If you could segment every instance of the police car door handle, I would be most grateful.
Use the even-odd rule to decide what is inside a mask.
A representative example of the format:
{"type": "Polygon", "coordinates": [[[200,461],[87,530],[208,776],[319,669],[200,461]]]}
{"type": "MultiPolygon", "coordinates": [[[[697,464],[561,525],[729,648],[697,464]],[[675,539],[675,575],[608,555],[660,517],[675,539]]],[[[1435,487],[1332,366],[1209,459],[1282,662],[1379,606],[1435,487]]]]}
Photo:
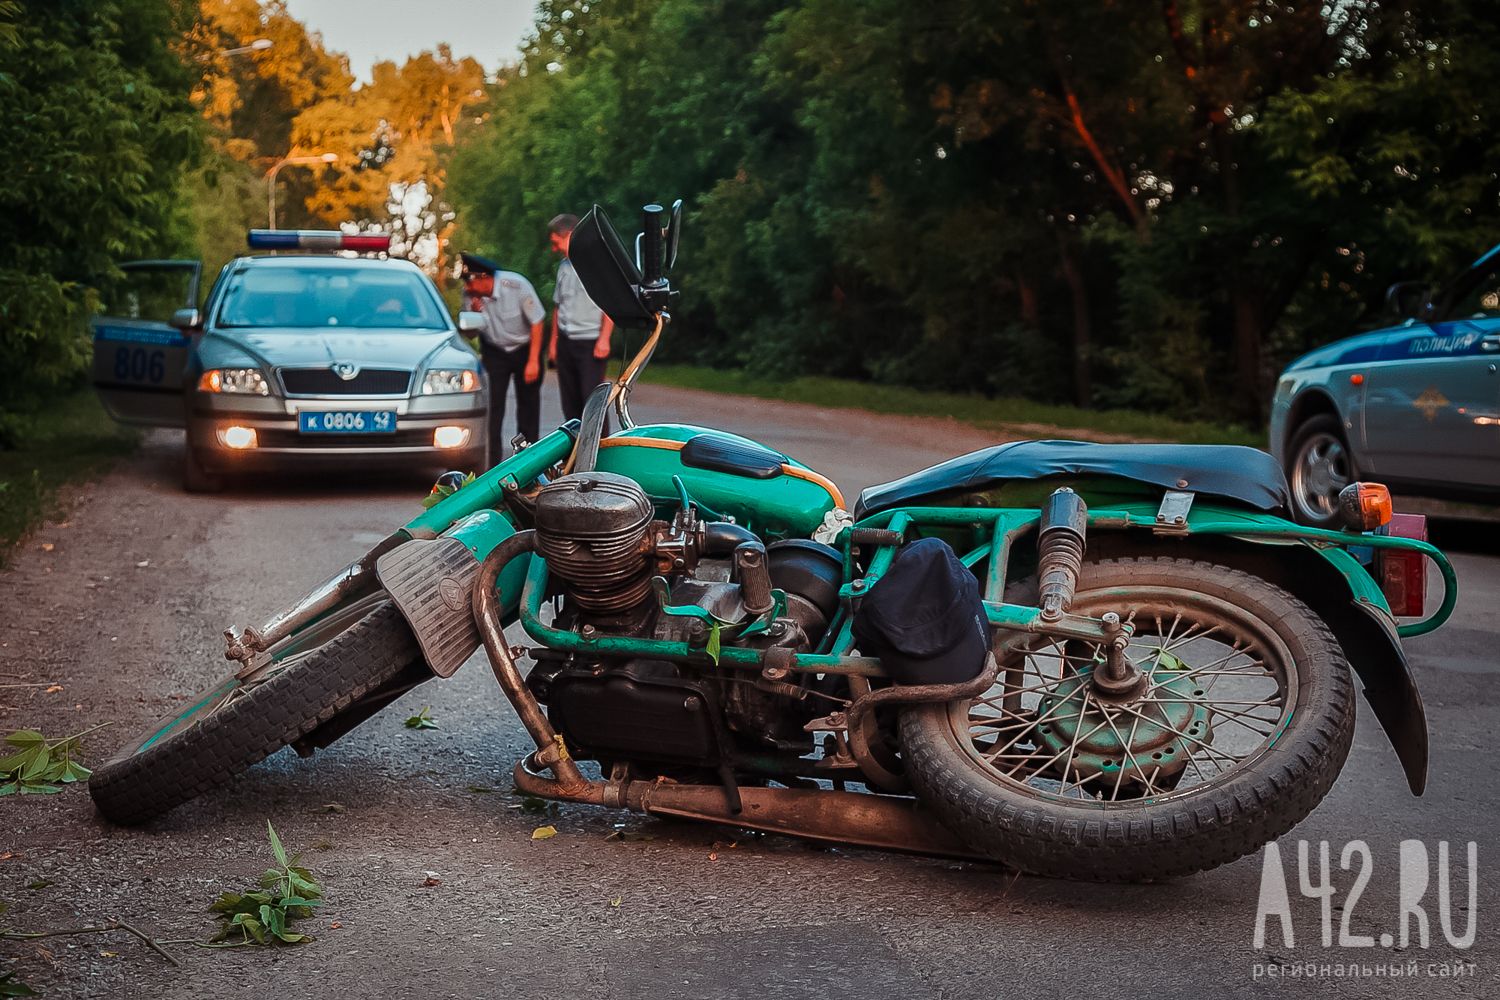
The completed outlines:
{"type": "Polygon", "coordinates": [[[1490,334],[1481,338],[1479,345],[1481,351],[1490,352],[1500,351],[1500,334],[1490,334]]]}

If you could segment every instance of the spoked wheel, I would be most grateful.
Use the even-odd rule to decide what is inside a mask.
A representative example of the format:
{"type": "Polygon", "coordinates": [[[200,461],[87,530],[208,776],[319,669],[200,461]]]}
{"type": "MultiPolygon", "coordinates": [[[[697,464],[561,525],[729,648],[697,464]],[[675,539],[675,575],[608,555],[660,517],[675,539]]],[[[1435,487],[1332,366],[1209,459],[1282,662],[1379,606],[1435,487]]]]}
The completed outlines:
{"type": "Polygon", "coordinates": [[[1310,419],[1299,428],[1290,447],[1287,472],[1296,518],[1302,523],[1318,527],[1331,527],[1338,521],[1338,494],[1357,477],[1338,419],[1327,414],[1310,419]]]}
{"type": "Polygon", "coordinates": [[[99,810],[107,818],[119,824],[140,824],[224,783],[259,760],[394,687],[409,686],[429,677],[411,630],[383,592],[344,606],[296,635],[271,648],[253,670],[229,676],[188,701],[186,710],[168,717],[124,747],[90,777],[89,788],[99,810]]]}
{"type": "Polygon", "coordinates": [[[1347,662],[1323,622],[1291,595],[1241,571],[1200,562],[1160,558],[1110,560],[1085,564],[1072,610],[1097,617],[1113,610],[1134,630],[1123,660],[1110,661],[1102,643],[1027,638],[1005,652],[995,686],[977,700],[909,708],[902,718],[902,738],[912,782],[923,799],[972,845],[1024,870],[1051,876],[1106,881],[1139,881],[1173,877],[1216,866],[1255,850],[1304,818],[1329,790],[1347,755],[1353,732],[1354,706],[1347,662]]]}

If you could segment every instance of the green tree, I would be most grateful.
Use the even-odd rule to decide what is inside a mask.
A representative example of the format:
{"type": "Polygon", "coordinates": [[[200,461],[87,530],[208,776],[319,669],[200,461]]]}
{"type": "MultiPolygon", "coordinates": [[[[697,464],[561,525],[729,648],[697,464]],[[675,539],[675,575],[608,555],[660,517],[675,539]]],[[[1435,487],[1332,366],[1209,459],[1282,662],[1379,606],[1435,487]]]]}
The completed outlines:
{"type": "Polygon", "coordinates": [[[536,276],[550,272],[540,227],[554,213],[602,203],[629,229],[642,200],[682,195],[689,203],[678,332],[668,350],[773,371],[803,371],[1255,421],[1264,411],[1272,376],[1293,353],[1341,334],[1376,307],[1385,281],[1457,266],[1497,209],[1488,73],[1499,29],[1477,0],[1352,0],[1312,5],[1276,0],[1086,0],[1064,7],[1039,0],[957,0],[924,7],[894,0],[694,3],[689,0],[547,0],[520,61],[494,85],[488,118],[461,136],[449,185],[463,239],[536,276]]]}
{"type": "Polygon", "coordinates": [[[10,410],[80,376],[88,357],[87,321],[101,283],[112,280],[117,260],[170,252],[178,178],[201,150],[201,123],[188,97],[193,78],[174,48],[194,14],[192,5],[174,0],[103,0],[88,3],[27,0],[0,4],[0,146],[11,152],[7,181],[0,189],[0,403],[10,410]]]}
{"type": "Polygon", "coordinates": [[[307,201],[308,210],[332,222],[352,222],[393,232],[395,252],[433,251],[440,270],[455,214],[445,201],[446,161],[460,128],[479,113],[486,99],[484,70],[473,58],[455,59],[446,45],[410,58],[401,66],[385,61],[374,66],[370,83],[350,92],[334,94],[296,116],[291,139],[297,148],[337,153],[340,158],[327,173],[327,179],[307,201]]]}

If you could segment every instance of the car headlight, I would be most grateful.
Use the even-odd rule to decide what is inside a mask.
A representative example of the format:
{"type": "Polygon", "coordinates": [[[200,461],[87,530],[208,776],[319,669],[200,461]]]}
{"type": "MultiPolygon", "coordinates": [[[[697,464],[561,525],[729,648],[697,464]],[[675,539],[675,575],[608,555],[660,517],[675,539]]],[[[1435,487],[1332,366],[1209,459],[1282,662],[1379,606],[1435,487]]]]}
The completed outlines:
{"type": "Polygon", "coordinates": [[[266,396],[270,395],[270,386],[260,370],[255,368],[225,368],[204,370],[198,384],[198,389],[205,392],[233,394],[244,394],[266,396]]]}
{"type": "Polygon", "coordinates": [[[479,377],[476,371],[468,369],[435,369],[427,372],[423,380],[422,395],[468,392],[476,392],[479,387],[479,377]]]}

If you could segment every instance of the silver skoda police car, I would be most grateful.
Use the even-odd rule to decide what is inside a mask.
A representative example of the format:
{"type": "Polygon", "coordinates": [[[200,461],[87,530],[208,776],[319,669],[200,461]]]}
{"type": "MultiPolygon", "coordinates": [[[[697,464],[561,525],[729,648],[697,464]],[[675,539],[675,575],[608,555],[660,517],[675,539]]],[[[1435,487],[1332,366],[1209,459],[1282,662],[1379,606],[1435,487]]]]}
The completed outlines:
{"type": "Polygon", "coordinates": [[[186,428],[184,484],[191,491],[217,490],[227,476],[298,465],[482,470],[487,458],[488,398],[482,366],[460,334],[478,329],[479,314],[463,313],[455,325],[431,280],[408,260],[342,255],[333,251],[386,251],[390,237],[327,232],[255,230],[250,233],[250,248],[302,253],[239,257],[224,267],[200,311],[196,306],[200,266],[197,261],[141,261],[122,265],[127,279],[115,302],[93,321],[95,386],[109,413],[123,423],[186,428]]]}

